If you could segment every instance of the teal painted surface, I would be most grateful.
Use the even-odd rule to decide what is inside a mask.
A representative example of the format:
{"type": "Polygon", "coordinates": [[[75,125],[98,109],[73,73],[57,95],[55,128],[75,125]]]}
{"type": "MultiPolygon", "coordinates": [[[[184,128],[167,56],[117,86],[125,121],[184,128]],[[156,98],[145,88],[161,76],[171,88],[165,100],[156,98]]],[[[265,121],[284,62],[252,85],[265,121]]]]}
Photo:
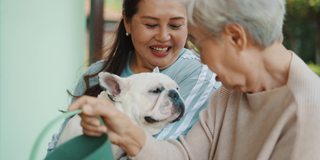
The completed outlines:
{"type": "MultiPolygon", "coordinates": [[[[51,120],[59,114],[58,109],[65,109],[69,103],[70,97],[66,94],[66,89],[72,90],[84,67],[85,37],[85,25],[84,0],[0,0],[0,160],[27,160],[36,137],[44,126],[51,120]]],[[[39,159],[46,153],[46,147],[51,135],[48,135],[46,141],[42,144],[39,159]]],[[[58,125],[52,132],[53,133],[58,129],[58,125]]]]}

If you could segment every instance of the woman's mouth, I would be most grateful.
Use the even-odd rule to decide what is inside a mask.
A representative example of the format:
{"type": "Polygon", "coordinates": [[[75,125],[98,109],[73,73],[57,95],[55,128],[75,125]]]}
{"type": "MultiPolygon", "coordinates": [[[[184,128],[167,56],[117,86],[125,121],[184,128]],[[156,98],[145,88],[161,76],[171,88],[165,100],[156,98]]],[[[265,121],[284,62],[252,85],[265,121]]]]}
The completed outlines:
{"type": "Polygon", "coordinates": [[[152,46],[154,47],[150,47],[152,54],[158,57],[164,57],[168,55],[169,53],[168,51],[172,48],[170,47],[164,47],[152,46]]]}

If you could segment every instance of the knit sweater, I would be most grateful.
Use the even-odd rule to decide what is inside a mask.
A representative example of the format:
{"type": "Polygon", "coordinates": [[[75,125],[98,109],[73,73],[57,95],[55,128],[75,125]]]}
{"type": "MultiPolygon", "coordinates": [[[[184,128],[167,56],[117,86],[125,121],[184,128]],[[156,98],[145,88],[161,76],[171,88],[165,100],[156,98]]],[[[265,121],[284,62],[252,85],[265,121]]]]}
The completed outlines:
{"type": "Polygon", "coordinates": [[[239,159],[240,160],[289,159],[300,160],[304,159],[309,160],[313,160],[320,159],[320,80],[299,57],[293,54],[287,84],[281,87],[266,91],[257,93],[249,94],[222,88],[213,95],[209,107],[201,113],[200,120],[185,137],[180,137],[179,140],[158,141],[148,135],[145,145],[135,158],[135,160],[143,160],[150,159],[183,160],[187,159],[204,160],[212,159],[223,160],[239,159]]]}

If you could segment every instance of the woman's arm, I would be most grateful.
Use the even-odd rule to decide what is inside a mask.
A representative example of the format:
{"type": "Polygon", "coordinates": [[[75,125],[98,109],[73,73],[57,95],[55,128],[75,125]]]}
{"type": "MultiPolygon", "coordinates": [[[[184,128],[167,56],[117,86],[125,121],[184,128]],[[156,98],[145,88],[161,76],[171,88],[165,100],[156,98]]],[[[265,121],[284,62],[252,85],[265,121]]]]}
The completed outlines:
{"type": "Polygon", "coordinates": [[[187,136],[178,140],[159,141],[155,139],[150,135],[147,135],[142,128],[133,123],[127,115],[117,110],[110,101],[87,96],[83,96],[77,100],[70,106],[70,110],[74,110],[80,108],[84,111],[81,115],[82,121],[81,125],[85,134],[93,136],[98,136],[103,133],[107,133],[111,142],[121,147],[126,152],[128,156],[134,157],[136,159],[164,159],[168,160],[203,159],[208,159],[210,146],[212,139],[212,135],[206,122],[208,114],[204,111],[202,114],[201,122],[197,123],[187,136]],[[106,125],[99,125],[98,117],[102,117],[106,125]]]}

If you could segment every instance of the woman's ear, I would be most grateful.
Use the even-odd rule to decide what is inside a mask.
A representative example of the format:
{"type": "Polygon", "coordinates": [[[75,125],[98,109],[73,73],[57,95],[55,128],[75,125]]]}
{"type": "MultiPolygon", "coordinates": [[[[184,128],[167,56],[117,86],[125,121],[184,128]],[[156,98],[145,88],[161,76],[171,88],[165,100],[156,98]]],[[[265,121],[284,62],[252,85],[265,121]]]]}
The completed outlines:
{"type": "Polygon", "coordinates": [[[242,50],[246,48],[248,42],[248,38],[245,30],[241,25],[233,23],[234,24],[229,24],[224,27],[224,35],[226,35],[228,41],[230,41],[230,44],[234,46],[241,51],[242,50]]]}
{"type": "Polygon", "coordinates": [[[123,17],[124,25],[126,32],[126,33],[130,34],[131,32],[131,25],[129,20],[124,16],[123,17]]]}

